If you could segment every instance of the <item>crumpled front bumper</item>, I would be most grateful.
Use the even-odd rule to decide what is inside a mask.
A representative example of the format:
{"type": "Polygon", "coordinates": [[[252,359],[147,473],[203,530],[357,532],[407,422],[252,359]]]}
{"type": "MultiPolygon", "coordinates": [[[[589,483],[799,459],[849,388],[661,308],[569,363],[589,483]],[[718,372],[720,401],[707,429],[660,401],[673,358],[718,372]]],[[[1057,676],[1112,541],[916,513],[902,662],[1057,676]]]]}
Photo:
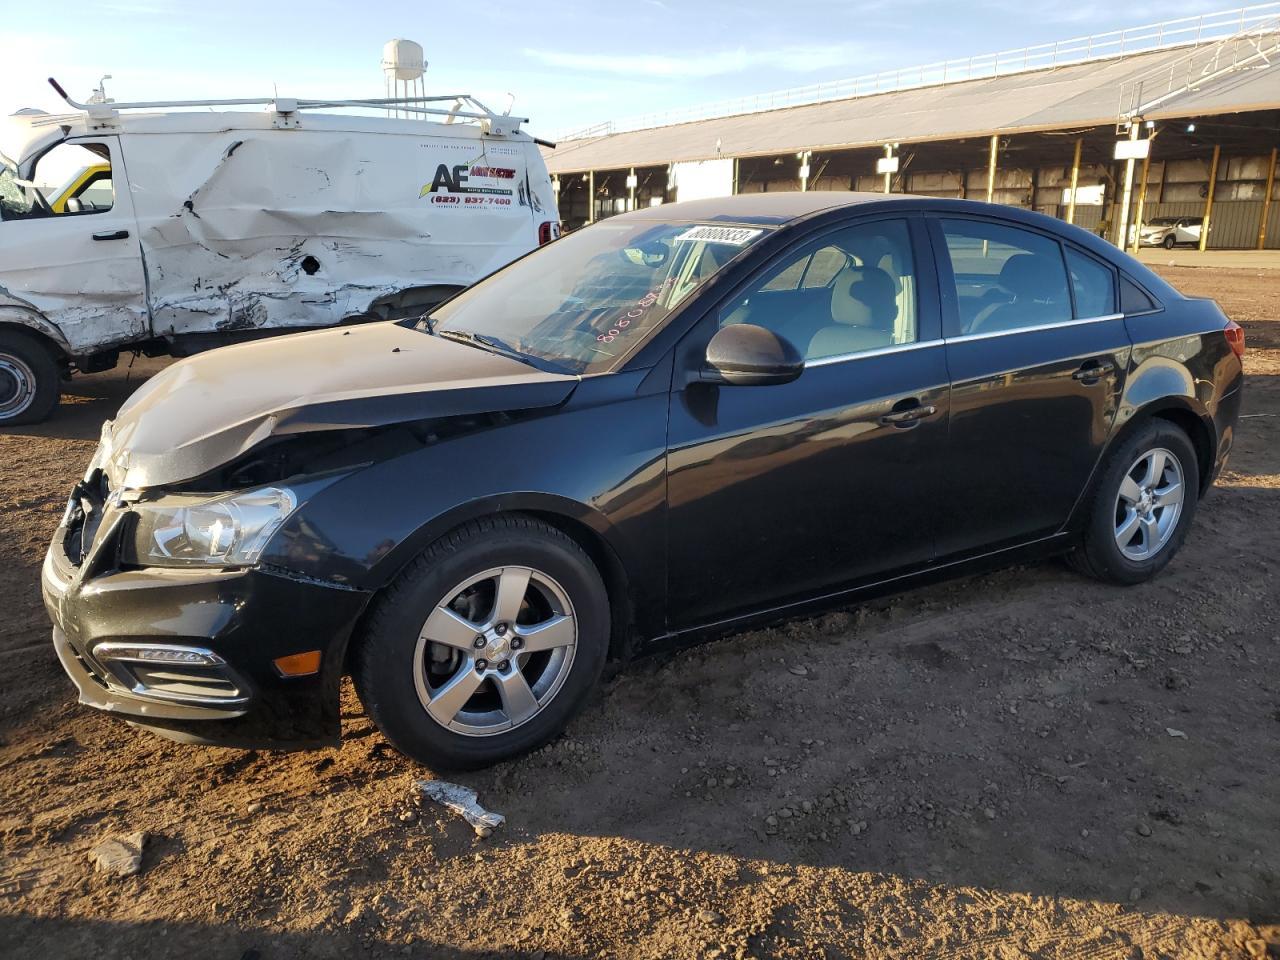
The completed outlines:
{"type": "Polygon", "coordinates": [[[53,644],[63,666],[77,687],[80,702],[178,739],[243,747],[303,747],[336,743],[340,735],[338,697],[347,640],[369,597],[367,593],[257,569],[215,570],[160,569],[112,570],[87,576],[58,553],[60,540],[56,538],[42,569],[42,592],[53,626],[53,644]],[[104,655],[104,644],[118,647],[199,650],[215,665],[196,668],[183,664],[123,664],[104,655]],[[278,658],[311,650],[322,650],[319,672],[304,676],[283,676],[273,662],[278,658]]]}

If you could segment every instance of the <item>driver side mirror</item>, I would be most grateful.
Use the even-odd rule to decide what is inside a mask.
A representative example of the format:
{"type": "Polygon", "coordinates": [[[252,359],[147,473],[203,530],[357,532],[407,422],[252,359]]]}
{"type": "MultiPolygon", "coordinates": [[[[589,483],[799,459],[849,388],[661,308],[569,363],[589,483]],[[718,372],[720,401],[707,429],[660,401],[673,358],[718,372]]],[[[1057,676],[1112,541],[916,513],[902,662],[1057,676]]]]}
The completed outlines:
{"type": "Polygon", "coordinates": [[[804,369],[804,360],[794,346],[768,329],[750,323],[738,323],[721,328],[712,338],[707,348],[705,364],[700,372],[700,379],[704,382],[732,385],[767,385],[788,383],[798,378],[804,369]]]}
{"type": "Polygon", "coordinates": [[[78,198],[73,197],[68,199],[65,203],[65,213],[76,214],[83,212],[83,206],[82,201],[78,198]]]}

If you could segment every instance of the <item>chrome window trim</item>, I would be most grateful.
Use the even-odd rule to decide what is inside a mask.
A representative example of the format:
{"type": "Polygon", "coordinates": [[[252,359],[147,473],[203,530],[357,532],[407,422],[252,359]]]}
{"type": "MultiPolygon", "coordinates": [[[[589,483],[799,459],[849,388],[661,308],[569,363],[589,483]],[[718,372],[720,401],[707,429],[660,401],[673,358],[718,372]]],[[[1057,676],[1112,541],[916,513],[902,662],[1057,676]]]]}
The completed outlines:
{"type": "Polygon", "coordinates": [[[1118,313],[1109,315],[1023,327],[986,333],[969,334],[895,345],[850,353],[836,355],[805,361],[805,367],[817,367],[859,359],[879,356],[945,344],[977,341],[1018,334],[1045,331],[1124,319],[1126,315],[1118,313]]]}
{"type": "Polygon", "coordinates": [[[1124,319],[1124,314],[1117,313],[1109,315],[1021,327],[985,333],[964,334],[959,336],[942,338],[948,343],[956,343],[982,340],[1019,334],[1045,331],[1124,319]]]}
{"type": "Polygon", "coordinates": [[[930,340],[891,345],[884,347],[825,357],[805,361],[805,368],[822,366],[854,360],[942,345],[946,342],[942,339],[932,339],[930,340]]]}

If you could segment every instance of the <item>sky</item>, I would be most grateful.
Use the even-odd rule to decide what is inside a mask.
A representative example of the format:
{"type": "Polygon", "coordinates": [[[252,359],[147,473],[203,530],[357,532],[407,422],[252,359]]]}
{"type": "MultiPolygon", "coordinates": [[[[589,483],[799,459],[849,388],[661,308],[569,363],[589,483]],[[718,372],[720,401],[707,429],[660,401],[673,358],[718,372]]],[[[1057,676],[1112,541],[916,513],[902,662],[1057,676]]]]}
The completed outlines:
{"type": "Polygon", "coordinates": [[[472,93],[501,113],[514,96],[513,114],[529,118],[534,135],[556,136],[597,123],[957,57],[1008,49],[1219,9],[1211,0],[1134,0],[1126,5],[1087,0],[1067,4],[1018,0],[752,0],[553,0],[486,0],[458,3],[418,0],[307,0],[303,2],[228,0],[71,0],[57,5],[0,0],[0,116],[26,106],[54,111],[63,106],[44,79],[54,75],[75,99],[86,100],[102,74],[111,74],[106,93],[120,101],[286,96],[359,98],[382,95],[381,50],[393,36],[416,40],[426,49],[428,94],[472,93]]]}

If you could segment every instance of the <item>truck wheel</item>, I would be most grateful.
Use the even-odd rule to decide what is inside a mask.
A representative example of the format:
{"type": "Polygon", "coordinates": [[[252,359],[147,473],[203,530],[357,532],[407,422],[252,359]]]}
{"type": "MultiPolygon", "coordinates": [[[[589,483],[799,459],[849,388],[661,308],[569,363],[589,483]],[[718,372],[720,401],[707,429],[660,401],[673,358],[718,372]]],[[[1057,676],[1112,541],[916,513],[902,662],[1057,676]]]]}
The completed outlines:
{"type": "Polygon", "coordinates": [[[45,419],[58,404],[60,396],[60,381],[58,367],[53,354],[35,337],[18,330],[0,330],[0,426],[12,426],[39,422],[45,419]]]}

